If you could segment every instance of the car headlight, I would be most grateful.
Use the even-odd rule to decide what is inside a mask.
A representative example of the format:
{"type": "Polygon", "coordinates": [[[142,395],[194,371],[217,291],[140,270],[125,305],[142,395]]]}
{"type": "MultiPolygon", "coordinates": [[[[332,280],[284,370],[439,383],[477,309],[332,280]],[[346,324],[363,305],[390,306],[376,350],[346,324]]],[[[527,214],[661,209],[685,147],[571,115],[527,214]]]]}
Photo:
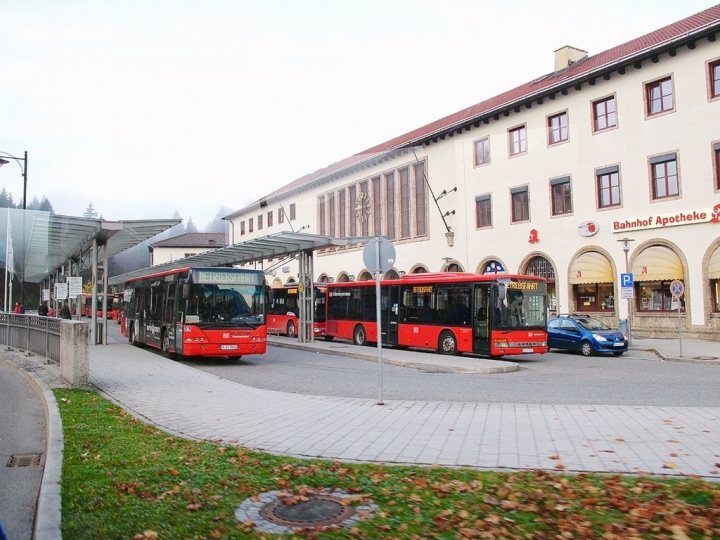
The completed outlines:
{"type": "Polygon", "coordinates": [[[593,337],[596,341],[601,342],[606,342],[607,340],[604,336],[596,334],[592,334],[593,337]]]}

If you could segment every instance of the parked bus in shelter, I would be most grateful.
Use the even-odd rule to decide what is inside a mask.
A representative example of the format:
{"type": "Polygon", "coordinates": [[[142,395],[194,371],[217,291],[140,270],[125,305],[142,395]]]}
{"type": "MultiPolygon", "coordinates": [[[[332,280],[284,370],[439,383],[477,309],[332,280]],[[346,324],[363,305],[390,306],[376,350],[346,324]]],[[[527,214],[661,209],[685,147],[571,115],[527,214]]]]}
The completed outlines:
{"type": "MultiPolygon", "coordinates": [[[[109,296],[109,303],[107,307],[107,318],[120,322],[120,314],[123,297],[123,293],[111,293],[109,296]]],[[[80,309],[82,317],[92,317],[92,294],[88,293],[82,293],[80,309]]],[[[97,295],[96,310],[96,317],[102,317],[102,300],[104,296],[101,292],[97,295]]]]}
{"type": "MultiPolygon", "coordinates": [[[[434,349],[443,354],[471,353],[493,357],[517,354],[547,353],[547,315],[546,280],[540,277],[517,275],[481,275],[466,273],[424,273],[405,275],[401,279],[381,281],[381,343],[392,346],[434,349]]],[[[375,281],[328,284],[328,297],[327,332],[329,336],[352,340],[356,345],[364,345],[369,342],[377,343],[376,294],[375,281]]]]}
{"type": "MultiPolygon", "coordinates": [[[[291,284],[281,287],[269,289],[267,324],[268,332],[282,334],[292,337],[296,337],[299,326],[299,293],[297,284],[291,284]]],[[[326,337],[325,325],[326,309],[326,284],[314,284],[314,319],[313,332],[314,338],[326,337]]]]}
{"type": "Polygon", "coordinates": [[[147,345],[161,349],[166,356],[227,356],[236,358],[250,354],[262,354],[266,353],[267,331],[265,320],[266,295],[263,271],[257,270],[215,267],[211,268],[186,268],[163,272],[125,282],[125,296],[128,311],[120,328],[131,343],[147,345]]]}

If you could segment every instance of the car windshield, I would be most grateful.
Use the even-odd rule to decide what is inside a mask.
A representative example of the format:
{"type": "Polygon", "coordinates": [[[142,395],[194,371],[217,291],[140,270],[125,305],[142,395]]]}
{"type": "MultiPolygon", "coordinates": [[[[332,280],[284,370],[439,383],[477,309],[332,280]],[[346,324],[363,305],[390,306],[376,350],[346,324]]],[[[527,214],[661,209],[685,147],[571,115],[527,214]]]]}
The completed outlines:
{"type": "Polygon", "coordinates": [[[576,322],[583,328],[590,331],[609,330],[611,329],[599,320],[591,318],[575,318],[576,322]]]}

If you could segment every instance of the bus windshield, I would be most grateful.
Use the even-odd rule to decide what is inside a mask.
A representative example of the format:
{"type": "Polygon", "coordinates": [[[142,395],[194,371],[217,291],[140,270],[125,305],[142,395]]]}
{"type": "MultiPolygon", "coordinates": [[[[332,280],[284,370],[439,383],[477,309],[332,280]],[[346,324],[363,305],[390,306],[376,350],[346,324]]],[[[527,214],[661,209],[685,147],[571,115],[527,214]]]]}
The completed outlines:
{"type": "Polygon", "coordinates": [[[244,323],[254,328],[264,323],[264,291],[261,285],[193,284],[187,305],[186,322],[199,324],[201,326],[234,326],[238,323],[244,323]]]}
{"type": "MultiPolygon", "coordinates": [[[[495,317],[494,326],[499,329],[506,330],[525,329],[530,328],[545,329],[547,324],[546,296],[544,290],[530,290],[519,288],[510,288],[517,285],[511,284],[506,290],[505,298],[501,300],[500,295],[496,293],[495,304],[495,317]]],[[[519,286],[523,282],[518,282],[519,286]]]]}

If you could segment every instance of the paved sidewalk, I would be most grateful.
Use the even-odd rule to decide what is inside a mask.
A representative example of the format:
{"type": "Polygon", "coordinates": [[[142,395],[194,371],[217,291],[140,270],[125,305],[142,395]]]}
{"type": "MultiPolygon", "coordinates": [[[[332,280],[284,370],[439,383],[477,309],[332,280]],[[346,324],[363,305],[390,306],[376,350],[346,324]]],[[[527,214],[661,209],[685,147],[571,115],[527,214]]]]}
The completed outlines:
{"type": "Polygon", "coordinates": [[[187,437],[236,444],[286,455],[336,460],[479,467],[497,469],[546,469],[587,472],[651,473],[661,475],[695,475],[711,479],[720,477],[720,414],[720,408],[537,405],[391,401],[379,405],[373,400],[310,396],[263,390],[240,385],[165,359],[151,352],[118,343],[91,349],[91,382],[122,407],[167,431],[187,437]]]}

